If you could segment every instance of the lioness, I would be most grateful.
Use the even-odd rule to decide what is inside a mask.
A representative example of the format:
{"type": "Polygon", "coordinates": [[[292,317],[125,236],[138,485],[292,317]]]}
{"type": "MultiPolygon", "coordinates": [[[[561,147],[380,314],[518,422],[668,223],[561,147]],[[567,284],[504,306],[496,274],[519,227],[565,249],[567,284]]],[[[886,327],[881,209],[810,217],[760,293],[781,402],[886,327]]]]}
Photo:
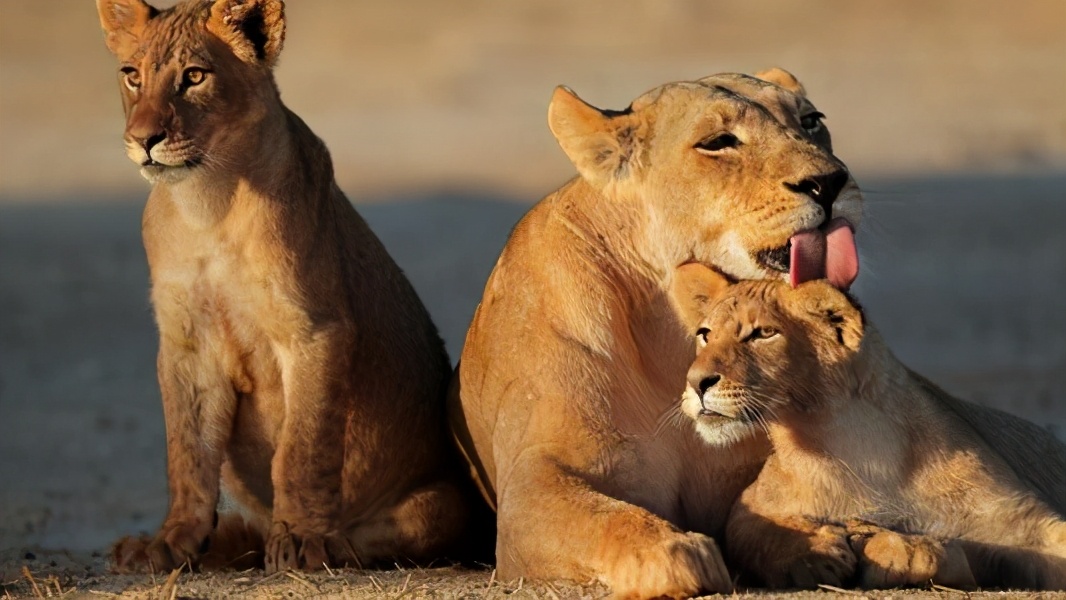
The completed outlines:
{"type": "Polygon", "coordinates": [[[143,216],[143,237],[151,274],[151,295],[160,334],[158,370],[166,423],[170,506],[164,522],[154,538],[121,540],[113,555],[118,570],[165,570],[211,558],[203,552],[251,544],[268,571],[405,558],[424,559],[445,551],[465,528],[461,464],[448,439],[443,402],[451,369],[440,337],[409,282],[335,184],[327,147],[280,100],[272,70],[282,48],[285,26],[281,0],[189,0],[162,12],[139,0],[96,0],[108,47],[119,58],[127,153],[153,187],[143,216]],[[226,518],[215,528],[221,481],[226,496],[237,504],[248,525],[226,518]]]}
{"type": "Polygon", "coordinates": [[[759,437],[723,451],[702,445],[691,430],[663,425],[695,353],[667,294],[676,266],[692,260],[713,264],[735,276],[803,279],[827,275],[846,287],[859,269],[851,229],[860,222],[860,193],[844,165],[833,156],[822,118],[793,76],[777,69],[755,76],[728,74],[664,85],[641,96],[623,111],[605,111],[586,104],[565,87],[556,90],[549,109],[549,127],[580,175],[536,205],[516,227],[488,281],[469,330],[449,403],[455,434],[478,473],[485,494],[498,510],[497,569],[502,578],[559,578],[603,581],[617,596],[680,596],[731,589],[731,581],[712,536],[720,532],[735,498],[757,474],[769,448],[759,437]]]}
{"type": "Polygon", "coordinates": [[[741,495],[728,520],[726,542],[729,554],[744,569],[776,587],[849,583],[858,564],[859,583],[867,587],[890,587],[936,581],[955,586],[973,585],[1066,590],[1066,447],[1040,427],[1008,414],[955,399],[903,366],[864,319],[861,309],[843,293],[822,281],[807,282],[794,289],[781,282],[749,281],[730,286],[723,277],[698,264],[681,268],[677,285],[689,302],[689,322],[697,323],[698,356],[689,371],[682,406],[702,438],[714,447],[727,448],[765,429],[775,449],[755,482],[741,495]]]}

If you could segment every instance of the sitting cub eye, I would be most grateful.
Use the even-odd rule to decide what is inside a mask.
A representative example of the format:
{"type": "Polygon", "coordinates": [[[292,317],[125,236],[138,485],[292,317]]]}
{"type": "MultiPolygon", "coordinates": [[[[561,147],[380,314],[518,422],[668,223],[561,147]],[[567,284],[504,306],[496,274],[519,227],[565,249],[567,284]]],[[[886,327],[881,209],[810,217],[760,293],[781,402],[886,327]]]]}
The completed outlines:
{"type": "Polygon", "coordinates": [[[730,133],[721,133],[712,136],[701,141],[695,145],[695,149],[706,152],[716,152],[731,148],[735,148],[742,144],[740,140],[734,135],[730,133]]]}
{"type": "Polygon", "coordinates": [[[802,117],[800,121],[801,127],[806,130],[809,134],[813,134],[820,130],[823,126],[822,120],[826,116],[820,112],[814,112],[802,117]]]}
{"type": "Polygon", "coordinates": [[[122,68],[121,68],[124,83],[128,89],[135,91],[141,87],[141,80],[139,72],[136,68],[127,66],[122,68]]]}
{"type": "Polygon", "coordinates": [[[201,84],[206,78],[206,71],[202,69],[193,67],[195,68],[189,68],[184,71],[183,78],[183,84],[187,87],[195,86],[201,84]]]}
{"type": "Polygon", "coordinates": [[[708,343],[708,336],[710,332],[709,328],[704,327],[697,330],[696,334],[697,340],[698,345],[702,347],[708,343]]]}
{"type": "Polygon", "coordinates": [[[749,334],[744,340],[746,342],[756,340],[765,340],[773,338],[779,335],[778,330],[772,327],[767,326],[765,327],[754,327],[749,334]]]}

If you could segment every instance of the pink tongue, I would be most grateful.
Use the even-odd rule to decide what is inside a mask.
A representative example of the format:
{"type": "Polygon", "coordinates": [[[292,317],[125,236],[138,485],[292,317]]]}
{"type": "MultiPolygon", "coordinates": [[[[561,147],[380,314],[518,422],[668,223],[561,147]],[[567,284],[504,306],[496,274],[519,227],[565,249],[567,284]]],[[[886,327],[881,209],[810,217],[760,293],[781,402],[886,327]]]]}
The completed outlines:
{"type": "Polygon", "coordinates": [[[859,262],[851,225],[846,219],[838,218],[831,220],[824,233],[817,229],[797,233],[791,239],[790,282],[793,287],[810,280],[827,278],[833,286],[844,290],[848,289],[858,275],[859,262]]]}

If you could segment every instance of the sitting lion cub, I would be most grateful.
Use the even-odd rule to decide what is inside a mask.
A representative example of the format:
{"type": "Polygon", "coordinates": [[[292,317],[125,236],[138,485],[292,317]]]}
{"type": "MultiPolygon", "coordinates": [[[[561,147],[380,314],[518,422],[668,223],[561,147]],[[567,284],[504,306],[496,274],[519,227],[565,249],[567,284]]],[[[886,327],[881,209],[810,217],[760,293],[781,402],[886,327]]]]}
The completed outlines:
{"type": "Polygon", "coordinates": [[[954,399],[898,362],[849,297],[822,280],[805,283],[793,289],[781,281],[747,281],[734,285],[704,266],[692,264],[679,268],[673,288],[676,303],[697,334],[698,355],[690,370],[681,408],[705,441],[718,447],[737,443],[761,428],[768,432],[775,450],[758,477],[736,503],[727,522],[726,547],[737,565],[772,586],[812,587],[819,583],[844,584],[856,574],[865,587],[890,587],[934,581],[952,586],[980,585],[1066,590],[1066,447],[1041,428],[1011,415],[954,399]]]}
{"type": "Polygon", "coordinates": [[[443,400],[451,370],[441,339],[410,283],[334,182],[329,152],[303,121],[283,105],[272,73],[285,33],[281,0],[190,0],[160,11],[139,0],[96,0],[108,47],[119,58],[127,153],[152,185],[141,229],[151,274],[152,300],[160,335],[158,370],[166,428],[169,511],[158,533],[152,538],[120,540],[113,552],[117,570],[169,570],[179,566],[237,565],[233,557],[248,554],[269,571],[437,557],[463,536],[467,519],[459,457],[447,440],[443,400]],[[220,486],[238,512],[219,518],[220,486]]]}

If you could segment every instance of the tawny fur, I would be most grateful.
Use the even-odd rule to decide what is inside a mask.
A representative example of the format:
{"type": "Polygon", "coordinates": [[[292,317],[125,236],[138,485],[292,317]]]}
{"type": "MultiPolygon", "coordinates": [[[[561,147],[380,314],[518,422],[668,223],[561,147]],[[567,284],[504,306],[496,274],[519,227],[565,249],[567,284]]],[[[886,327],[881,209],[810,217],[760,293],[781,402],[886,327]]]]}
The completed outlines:
{"type": "Polygon", "coordinates": [[[688,298],[687,320],[698,333],[700,350],[689,372],[683,407],[704,439],[723,449],[766,428],[775,450],[756,480],[741,496],[727,523],[727,552],[745,571],[774,586],[842,585],[857,582],[866,587],[891,587],[936,582],[958,588],[972,585],[1066,590],[1066,447],[1040,427],[1008,414],[954,398],[900,364],[849,298],[821,280],[792,289],[780,282],[744,282],[734,285],[704,266],[686,266],[679,272],[681,302],[688,298]]]}
{"type": "Polygon", "coordinates": [[[166,424],[170,507],[158,534],[148,539],[123,539],[114,550],[115,567],[121,571],[232,564],[221,548],[252,550],[268,571],[402,560],[431,560],[454,550],[468,520],[462,465],[448,438],[443,400],[451,370],[441,339],[409,282],[335,184],[327,147],[281,101],[272,73],[285,35],[281,0],[189,0],[161,12],[138,0],[97,0],[108,46],[120,60],[127,152],[153,186],[143,217],[143,237],[151,273],[151,295],[160,334],[158,371],[166,424]],[[213,531],[222,491],[238,511],[213,531]]]}
{"type": "MultiPolygon", "coordinates": [[[[782,277],[755,259],[761,251],[783,246],[795,232],[821,224],[830,215],[811,198],[788,187],[812,176],[845,172],[819,122],[804,131],[800,119],[812,123],[813,105],[799,93],[750,76],[727,74],[661,86],[640,97],[624,112],[605,112],[584,103],[566,88],[557,88],[549,110],[550,128],[581,174],[535,206],[516,227],[490,277],[468,333],[449,403],[454,431],[480,477],[483,491],[498,511],[497,566],[500,578],[559,578],[602,581],[621,597],[683,596],[732,588],[713,536],[719,533],[736,496],[755,477],[768,451],[765,438],[721,452],[701,444],[690,428],[678,428],[673,405],[694,352],[666,291],[676,266],[693,260],[716,265],[737,277],[782,277]],[[700,150],[700,143],[729,131],[742,143],[719,151],[700,150]]],[[[850,177],[831,210],[859,224],[860,194],[850,177]]],[[[802,92],[792,77],[775,69],[764,76],[802,92]]]]}

